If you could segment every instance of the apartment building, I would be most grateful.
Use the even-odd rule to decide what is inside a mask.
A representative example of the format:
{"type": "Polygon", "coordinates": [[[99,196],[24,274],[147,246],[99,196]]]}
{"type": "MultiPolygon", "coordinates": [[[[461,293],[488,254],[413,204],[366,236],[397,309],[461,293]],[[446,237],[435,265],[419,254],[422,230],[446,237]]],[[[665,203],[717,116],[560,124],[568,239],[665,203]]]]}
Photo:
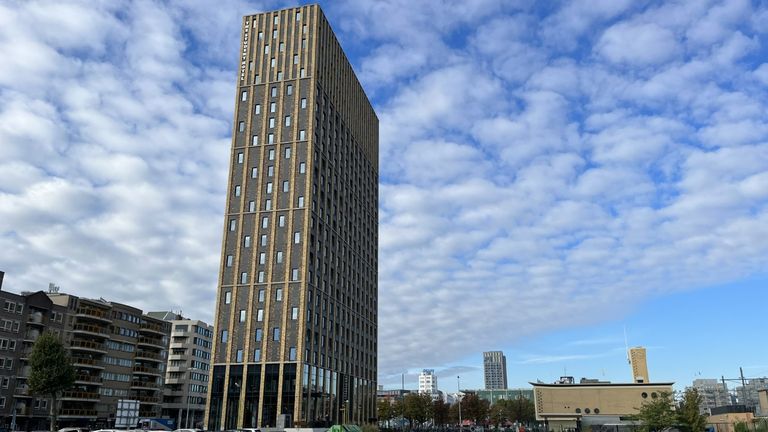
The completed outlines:
{"type": "Polygon", "coordinates": [[[202,425],[208,389],[208,384],[210,369],[213,327],[203,321],[185,318],[179,314],[172,312],[151,312],[147,315],[169,322],[172,326],[163,397],[163,417],[174,419],[179,428],[197,428],[202,425]]]}

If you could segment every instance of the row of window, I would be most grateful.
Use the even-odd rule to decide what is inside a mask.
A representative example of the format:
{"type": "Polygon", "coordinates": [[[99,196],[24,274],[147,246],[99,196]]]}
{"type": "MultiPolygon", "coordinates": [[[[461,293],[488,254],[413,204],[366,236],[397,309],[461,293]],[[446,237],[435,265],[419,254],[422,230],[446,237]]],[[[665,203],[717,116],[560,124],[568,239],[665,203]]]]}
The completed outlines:
{"type": "Polygon", "coordinates": [[[133,361],[129,359],[116,358],[114,357],[108,356],[104,356],[102,361],[106,364],[119,366],[124,367],[132,367],[133,365],[133,361]]]}
{"type": "Polygon", "coordinates": [[[15,351],[17,343],[17,340],[13,339],[10,339],[0,338],[0,350],[4,350],[15,351]]]}
{"type": "Polygon", "coordinates": [[[118,342],[117,341],[107,340],[106,345],[108,349],[121,351],[128,352],[135,352],[135,346],[130,344],[118,342]]]}
{"type": "Polygon", "coordinates": [[[129,394],[129,390],[127,389],[119,389],[106,387],[102,387],[98,390],[100,394],[106,396],[128,396],[129,394]]]}
{"type": "Polygon", "coordinates": [[[113,334],[118,334],[122,336],[133,337],[138,337],[139,334],[137,330],[122,327],[118,327],[116,326],[114,327],[113,328],[113,334]]]}
{"type": "MultiPolygon", "coordinates": [[[[256,322],[263,322],[264,318],[264,309],[258,308],[256,315],[256,322]]],[[[247,311],[244,309],[239,309],[239,322],[243,323],[246,322],[247,311]]],[[[298,307],[291,307],[291,320],[298,320],[298,307]]],[[[276,301],[282,301],[282,289],[277,289],[276,301]]]]}
{"type": "Polygon", "coordinates": [[[7,300],[4,301],[4,306],[3,310],[10,313],[14,313],[21,314],[23,310],[24,305],[25,304],[21,303],[14,302],[7,300]]]}
{"type": "Polygon", "coordinates": [[[20,321],[10,320],[6,319],[2,319],[2,323],[1,321],[3,331],[4,330],[7,331],[19,332],[20,326],[20,321]]]}
{"type": "Polygon", "coordinates": [[[208,338],[212,338],[213,335],[212,330],[199,326],[195,325],[194,328],[195,333],[196,333],[203,336],[208,338]]]}
{"type": "Polygon", "coordinates": [[[208,388],[209,387],[205,385],[195,384],[189,384],[189,392],[194,393],[198,393],[207,394],[208,388]]]}
{"type": "MultiPolygon", "coordinates": [[[[241,364],[244,360],[244,351],[241,349],[236,350],[235,361],[241,364]]],[[[296,347],[290,347],[289,352],[288,361],[296,361],[296,354],[297,352],[296,347]]],[[[261,349],[259,348],[254,349],[253,360],[255,362],[261,361],[261,349]]]]}
{"type": "Polygon", "coordinates": [[[198,349],[192,349],[192,356],[200,358],[205,359],[209,359],[212,357],[211,356],[210,352],[198,349]]]}
{"type": "MultiPolygon", "coordinates": [[[[232,267],[234,260],[234,256],[230,254],[226,256],[225,263],[226,267],[232,267]]],[[[246,235],[243,239],[243,247],[247,248],[251,247],[251,235],[246,235]]],[[[299,231],[295,231],[293,237],[294,244],[299,244],[301,241],[301,234],[299,231]]],[[[266,234],[262,234],[260,238],[260,246],[267,246],[268,242],[268,237],[266,234]]],[[[284,216],[280,215],[278,219],[278,227],[284,227],[285,223],[284,216]]],[[[266,260],[266,254],[261,252],[259,260],[260,264],[265,264],[266,260]],[[262,260],[262,255],[264,256],[262,260]]],[[[276,254],[276,258],[280,264],[282,262],[282,251],[278,251],[276,254]]],[[[234,220],[230,221],[231,226],[234,220]]]]}
{"type": "Polygon", "coordinates": [[[133,323],[140,323],[141,321],[140,317],[135,315],[123,312],[117,311],[112,311],[112,315],[113,319],[121,320],[126,321],[133,323]]]}
{"type": "MultiPolygon", "coordinates": [[[[299,281],[299,268],[291,268],[290,281],[299,281]]],[[[257,278],[256,283],[266,283],[265,271],[257,271],[257,278]]],[[[248,272],[241,272],[239,280],[240,284],[249,284],[248,272]]]]}
{"type": "Polygon", "coordinates": [[[0,357],[0,369],[4,368],[7,369],[12,369],[14,359],[12,358],[8,358],[0,357]]]}
{"type": "Polygon", "coordinates": [[[126,374],[107,372],[102,372],[101,375],[102,379],[105,380],[124,382],[129,382],[131,379],[131,374],[126,374]]]}
{"type": "Polygon", "coordinates": [[[202,371],[207,371],[210,369],[210,365],[201,361],[195,360],[194,359],[191,363],[191,367],[195,369],[198,369],[202,371]]]}
{"type": "MultiPolygon", "coordinates": [[[[200,338],[195,337],[193,340],[194,345],[199,346],[210,349],[212,346],[211,341],[200,338]]],[[[209,331],[209,334],[210,332],[212,337],[212,332],[209,331]]]]}
{"type": "MultiPolygon", "coordinates": [[[[269,113],[277,113],[277,102],[269,102],[269,113]]],[[[256,103],[254,106],[253,115],[260,115],[262,112],[261,108],[261,104],[256,103]]],[[[300,109],[306,109],[307,103],[307,98],[300,98],[299,103],[300,109]]],[[[292,94],[292,85],[287,85],[287,94],[290,95],[292,94]]],[[[245,101],[247,97],[247,91],[243,90],[242,93],[242,101],[245,101]]],[[[286,116],[285,126],[290,126],[290,115],[286,116]]],[[[272,97],[276,96],[277,88],[272,86],[272,97]]],[[[271,127],[274,128],[274,118],[270,118],[271,127]]]]}
{"type": "Polygon", "coordinates": [[[208,378],[209,377],[205,374],[200,373],[196,372],[190,372],[190,380],[203,382],[207,382],[208,378]]]}

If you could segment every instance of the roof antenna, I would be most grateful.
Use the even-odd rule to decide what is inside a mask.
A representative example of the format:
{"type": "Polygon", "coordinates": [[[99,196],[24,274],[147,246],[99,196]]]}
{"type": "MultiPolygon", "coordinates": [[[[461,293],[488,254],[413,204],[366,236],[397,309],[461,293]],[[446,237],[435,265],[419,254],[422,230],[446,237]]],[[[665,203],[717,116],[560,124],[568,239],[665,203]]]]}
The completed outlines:
{"type": "Polygon", "coordinates": [[[631,360],[629,354],[628,338],[627,336],[626,325],[624,325],[624,330],[625,348],[625,352],[627,356],[628,365],[629,364],[631,364],[631,360]]]}

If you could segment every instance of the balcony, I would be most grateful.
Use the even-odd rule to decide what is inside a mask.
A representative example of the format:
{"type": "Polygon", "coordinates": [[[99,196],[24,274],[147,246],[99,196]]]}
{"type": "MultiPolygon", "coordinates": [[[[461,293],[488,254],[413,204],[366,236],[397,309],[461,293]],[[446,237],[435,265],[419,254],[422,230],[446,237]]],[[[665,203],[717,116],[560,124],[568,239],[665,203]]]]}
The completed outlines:
{"type": "Polygon", "coordinates": [[[75,409],[63,408],[59,410],[59,418],[64,417],[74,417],[78,418],[87,417],[97,417],[97,411],[93,409],[75,409]]]}
{"type": "Polygon", "coordinates": [[[138,366],[134,366],[133,369],[134,374],[148,375],[155,376],[162,376],[162,374],[159,370],[158,368],[154,367],[138,366]]]}
{"type": "Polygon", "coordinates": [[[43,322],[43,314],[40,312],[34,312],[29,315],[26,321],[27,325],[40,326],[46,326],[43,322]]]}
{"type": "Polygon", "coordinates": [[[162,340],[163,339],[157,338],[152,338],[140,336],[137,342],[137,346],[147,346],[152,348],[161,349],[165,349],[165,345],[162,340]]]}
{"type": "Polygon", "coordinates": [[[102,379],[100,376],[84,374],[77,374],[75,378],[75,383],[80,384],[102,385],[102,379]]]}
{"type": "Polygon", "coordinates": [[[72,332],[76,334],[84,334],[94,336],[101,338],[107,338],[108,334],[106,328],[100,326],[78,323],[73,326],[72,332]]]}
{"type": "Polygon", "coordinates": [[[14,390],[14,396],[19,397],[29,397],[31,398],[32,396],[28,387],[24,386],[17,386],[14,390]]]}
{"type": "Polygon", "coordinates": [[[98,392],[78,391],[71,391],[63,391],[60,398],[62,400],[72,400],[95,401],[100,401],[100,396],[98,392]]]}
{"type": "Polygon", "coordinates": [[[104,369],[104,367],[101,360],[94,359],[90,358],[80,357],[72,357],[72,361],[74,366],[79,367],[83,367],[99,369],[104,369]]]}
{"type": "Polygon", "coordinates": [[[142,322],[139,329],[140,333],[149,333],[164,336],[168,334],[167,329],[163,325],[159,323],[149,322],[142,322]]]}
{"type": "Polygon", "coordinates": [[[134,389],[149,389],[154,390],[159,388],[159,384],[155,382],[138,380],[133,380],[131,383],[131,388],[134,389]]]}
{"type": "Polygon", "coordinates": [[[111,323],[112,321],[109,315],[109,310],[88,306],[82,305],[76,309],[76,317],[101,321],[102,322],[111,323]]]}
{"type": "Polygon", "coordinates": [[[157,417],[159,414],[159,409],[152,408],[142,409],[141,408],[148,406],[146,405],[140,405],[139,416],[139,417],[144,418],[148,418],[157,417]]]}
{"type": "Polygon", "coordinates": [[[39,336],[40,335],[40,331],[36,329],[31,329],[26,332],[25,333],[23,339],[26,342],[35,342],[39,336]]]}
{"type": "Polygon", "coordinates": [[[135,358],[138,360],[147,360],[156,362],[161,363],[165,361],[159,354],[154,352],[142,350],[138,350],[135,358]]]}
{"type": "Polygon", "coordinates": [[[76,339],[71,341],[70,345],[70,349],[74,351],[83,351],[96,352],[106,354],[107,352],[106,348],[104,343],[99,343],[86,340],[78,340],[76,339]]]}
{"type": "Polygon", "coordinates": [[[161,399],[159,397],[153,396],[136,396],[135,395],[134,400],[139,400],[141,404],[156,405],[161,403],[161,399]]]}

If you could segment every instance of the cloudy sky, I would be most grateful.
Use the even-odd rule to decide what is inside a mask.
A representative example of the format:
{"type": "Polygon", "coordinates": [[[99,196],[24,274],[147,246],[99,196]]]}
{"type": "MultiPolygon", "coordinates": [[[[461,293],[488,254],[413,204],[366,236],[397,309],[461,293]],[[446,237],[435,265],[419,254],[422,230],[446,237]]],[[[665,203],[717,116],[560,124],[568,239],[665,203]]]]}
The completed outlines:
{"type": "MultiPolygon", "coordinates": [[[[501,348],[507,353],[511,386],[537,379],[550,382],[563,373],[622,381],[629,378],[623,352],[625,327],[630,344],[648,345],[652,378],[688,382],[696,376],[735,376],[742,365],[747,375],[768,375],[765,345],[750,338],[765,325],[756,306],[768,302],[768,10],[762,1],[683,1],[577,0],[566,2],[463,0],[341,0],[322,4],[376,109],[381,123],[379,383],[398,388],[403,372],[412,388],[414,374],[424,367],[437,368],[443,390],[454,390],[458,374],[464,387],[482,387],[481,351],[501,348]]],[[[7,272],[4,289],[15,291],[46,289],[49,281],[76,295],[107,298],[149,309],[181,309],[186,315],[212,321],[220,250],[241,15],[295,5],[279,1],[0,1],[0,269],[7,272]]]]}

